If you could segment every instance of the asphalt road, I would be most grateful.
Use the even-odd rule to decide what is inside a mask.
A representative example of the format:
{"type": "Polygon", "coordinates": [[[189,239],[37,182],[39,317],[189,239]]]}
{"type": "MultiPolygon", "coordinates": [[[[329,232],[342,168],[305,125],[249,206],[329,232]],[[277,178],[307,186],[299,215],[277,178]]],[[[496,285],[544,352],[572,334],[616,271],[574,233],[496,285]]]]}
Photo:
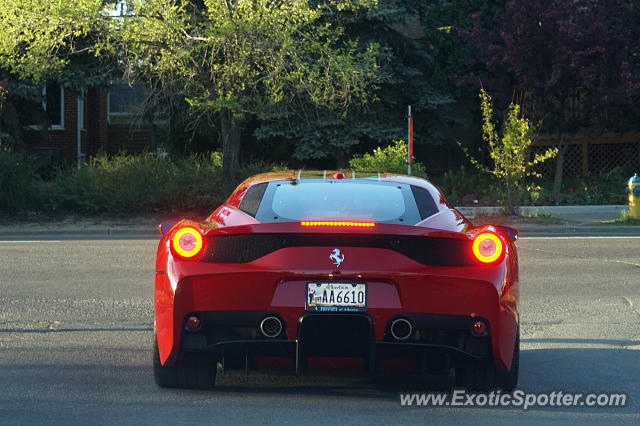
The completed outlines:
{"type": "MultiPolygon", "coordinates": [[[[521,314],[522,342],[520,388],[531,393],[558,390],[569,392],[627,392],[629,401],[626,408],[546,407],[523,411],[517,408],[452,408],[400,407],[397,391],[403,384],[380,385],[357,378],[340,380],[334,378],[240,375],[219,378],[216,391],[159,390],[153,383],[150,352],[153,319],[152,296],[153,265],[156,242],[152,240],[100,240],[0,242],[0,423],[81,423],[85,424],[140,423],[306,424],[311,423],[443,423],[447,424],[544,423],[640,423],[640,238],[616,238],[524,238],[519,241],[521,268],[521,314]]],[[[412,385],[411,390],[440,389],[447,385],[434,380],[426,385],[412,385]]]]}

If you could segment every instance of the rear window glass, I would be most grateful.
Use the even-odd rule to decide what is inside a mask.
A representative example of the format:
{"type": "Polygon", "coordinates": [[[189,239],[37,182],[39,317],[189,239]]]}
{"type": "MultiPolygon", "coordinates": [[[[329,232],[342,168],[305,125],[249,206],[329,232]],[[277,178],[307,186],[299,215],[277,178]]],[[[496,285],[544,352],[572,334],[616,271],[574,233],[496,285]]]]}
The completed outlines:
{"type": "Polygon", "coordinates": [[[255,217],[262,222],[313,220],[359,220],[391,223],[414,224],[422,220],[409,185],[363,179],[326,180],[320,179],[310,179],[298,181],[281,181],[269,183],[255,217]]]}
{"type": "Polygon", "coordinates": [[[263,196],[267,187],[268,183],[261,183],[252,186],[248,189],[241,202],[239,206],[239,209],[252,216],[256,215],[263,196]]]}
{"type": "Polygon", "coordinates": [[[421,217],[423,220],[437,213],[438,209],[430,193],[424,188],[412,185],[411,188],[417,206],[421,217]]]}

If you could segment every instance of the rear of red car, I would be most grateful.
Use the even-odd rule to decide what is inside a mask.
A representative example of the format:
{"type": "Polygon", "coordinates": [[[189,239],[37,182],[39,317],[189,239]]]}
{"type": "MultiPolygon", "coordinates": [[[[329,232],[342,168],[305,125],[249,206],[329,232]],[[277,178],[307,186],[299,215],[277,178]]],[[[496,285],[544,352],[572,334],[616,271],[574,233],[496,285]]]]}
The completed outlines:
{"type": "Polygon", "coordinates": [[[475,229],[443,200],[435,201],[434,187],[423,184],[416,190],[414,177],[398,181],[370,180],[345,186],[340,180],[272,180],[240,186],[235,194],[204,223],[179,222],[164,234],[158,250],[155,291],[155,306],[157,341],[156,377],[162,386],[206,387],[213,384],[216,369],[282,369],[300,372],[319,370],[354,370],[366,372],[447,373],[455,367],[462,385],[475,388],[497,383],[476,377],[478,371],[493,378],[512,373],[518,332],[517,301],[517,257],[510,230],[492,227],[475,229]],[[384,182],[383,198],[375,199],[379,183],[384,182]],[[417,199],[429,195],[431,203],[417,199]]]}

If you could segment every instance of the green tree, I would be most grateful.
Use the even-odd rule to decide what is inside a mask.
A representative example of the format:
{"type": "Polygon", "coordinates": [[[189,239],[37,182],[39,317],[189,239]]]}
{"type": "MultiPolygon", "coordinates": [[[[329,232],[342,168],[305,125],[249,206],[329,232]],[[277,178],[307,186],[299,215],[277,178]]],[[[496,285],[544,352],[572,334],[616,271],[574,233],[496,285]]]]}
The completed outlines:
{"type": "Polygon", "coordinates": [[[96,41],[106,36],[110,17],[105,8],[114,1],[90,0],[65,1],[61,0],[24,0],[18,1],[0,0],[0,21],[3,27],[0,36],[0,80],[4,90],[0,111],[0,132],[10,135],[7,141],[26,147],[32,142],[48,137],[47,131],[37,132],[29,128],[29,124],[47,124],[47,115],[35,110],[42,101],[42,85],[50,81],[60,82],[67,88],[79,90],[105,83],[110,77],[107,63],[93,54],[96,41]]]}
{"type": "Polygon", "coordinates": [[[38,81],[61,72],[70,62],[73,56],[85,53],[91,46],[86,44],[87,36],[105,23],[102,0],[22,0],[18,1],[0,0],[0,21],[3,27],[0,37],[0,69],[24,79],[28,79],[38,81]]]}
{"type": "Polygon", "coordinates": [[[444,112],[452,100],[448,93],[434,86],[434,59],[422,45],[423,29],[433,24],[429,14],[423,11],[426,3],[409,0],[378,0],[377,7],[343,14],[344,32],[340,40],[344,43],[359,41],[357,47],[362,50],[372,43],[378,44],[378,67],[375,85],[375,102],[353,104],[350,109],[336,111],[318,107],[307,102],[297,104],[297,108],[280,115],[266,117],[260,121],[255,134],[262,142],[270,147],[288,140],[293,158],[298,161],[325,166],[327,162],[335,161],[338,167],[346,167],[347,159],[354,153],[362,153],[406,136],[406,106],[411,103],[415,119],[416,149],[424,151],[423,147],[437,145],[442,139],[436,125],[450,119],[444,112]]]}
{"type": "Polygon", "coordinates": [[[535,154],[533,160],[528,160],[528,150],[534,138],[535,128],[521,113],[520,106],[514,103],[510,103],[501,136],[499,135],[493,120],[493,109],[491,96],[482,88],[480,94],[482,117],[482,129],[483,139],[488,145],[489,153],[494,165],[491,169],[481,165],[474,157],[469,156],[470,161],[481,170],[493,175],[501,181],[505,188],[506,196],[504,207],[507,214],[517,215],[522,193],[524,178],[531,176],[540,177],[531,167],[553,157],[559,152],[557,148],[549,149],[543,154],[535,154]]]}
{"type": "Polygon", "coordinates": [[[566,135],[580,131],[593,135],[612,131],[623,132],[638,128],[640,113],[638,98],[640,92],[640,3],[632,1],[606,0],[530,0],[504,2],[504,9],[475,20],[473,29],[469,35],[475,49],[470,58],[476,57],[478,67],[475,74],[493,94],[501,93],[501,98],[506,99],[516,94],[533,118],[543,122],[542,132],[549,133],[560,150],[557,156],[553,192],[557,194],[561,189],[565,151],[569,145],[566,135]]]}
{"type": "Polygon", "coordinates": [[[141,0],[129,3],[129,12],[115,22],[112,37],[102,48],[121,56],[126,75],[133,80],[144,81],[150,85],[155,103],[160,104],[169,99],[184,99],[188,105],[190,121],[193,128],[205,123],[219,128],[223,154],[223,175],[227,177],[238,168],[243,124],[253,117],[259,117],[276,112],[283,116],[303,102],[332,111],[347,111],[352,105],[369,102],[377,78],[376,43],[369,43],[363,48],[355,43],[345,43],[341,38],[344,32],[340,17],[347,13],[361,13],[375,6],[375,1],[331,0],[317,3],[304,0],[281,1],[265,0],[204,0],[199,2],[184,0],[141,0]]]}
{"type": "MultiPolygon", "coordinates": [[[[374,149],[372,153],[366,153],[362,155],[355,155],[349,162],[349,166],[356,171],[365,171],[369,172],[378,171],[383,171],[403,174],[407,173],[407,164],[408,152],[407,143],[401,140],[397,140],[391,145],[384,148],[378,147],[374,149]]],[[[424,165],[418,162],[412,162],[412,174],[423,177],[427,177],[424,165]]]]}

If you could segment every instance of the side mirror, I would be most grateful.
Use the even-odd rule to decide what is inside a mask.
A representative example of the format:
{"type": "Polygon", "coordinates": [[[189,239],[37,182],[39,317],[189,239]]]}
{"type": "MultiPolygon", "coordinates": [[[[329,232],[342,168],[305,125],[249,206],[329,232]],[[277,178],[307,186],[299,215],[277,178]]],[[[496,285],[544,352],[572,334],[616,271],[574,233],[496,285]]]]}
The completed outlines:
{"type": "Polygon", "coordinates": [[[517,230],[514,228],[508,226],[500,225],[493,225],[495,228],[508,238],[511,242],[515,242],[518,238],[519,234],[517,230]]]}
{"type": "Polygon", "coordinates": [[[160,234],[163,235],[170,230],[173,226],[179,222],[181,222],[178,220],[170,220],[162,223],[158,226],[160,234]]]}

